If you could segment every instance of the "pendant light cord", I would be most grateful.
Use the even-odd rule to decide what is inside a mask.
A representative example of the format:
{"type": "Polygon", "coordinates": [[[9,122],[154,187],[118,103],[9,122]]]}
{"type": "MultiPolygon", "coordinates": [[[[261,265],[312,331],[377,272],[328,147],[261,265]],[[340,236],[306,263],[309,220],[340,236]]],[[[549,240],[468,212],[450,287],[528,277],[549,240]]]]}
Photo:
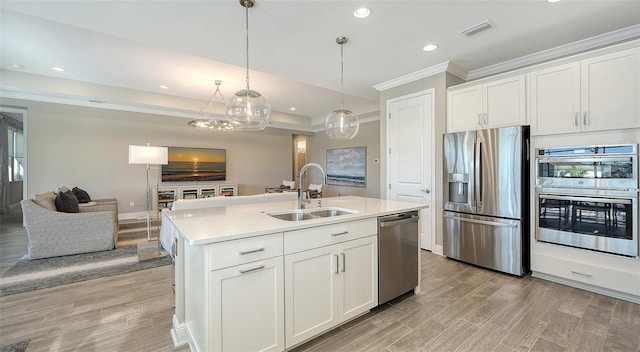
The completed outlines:
{"type": "Polygon", "coordinates": [[[249,10],[249,3],[245,1],[245,12],[246,34],[246,78],[247,92],[247,96],[249,93],[250,88],[249,85],[249,18],[248,14],[249,10]]]}
{"type": "Polygon", "coordinates": [[[344,44],[342,43],[340,44],[341,52],[341,90],[342,94],[341,105],[341,109],[344,109],[344,72],[343,65],[344,67],[343,52],[343,48],[344,44]]]}

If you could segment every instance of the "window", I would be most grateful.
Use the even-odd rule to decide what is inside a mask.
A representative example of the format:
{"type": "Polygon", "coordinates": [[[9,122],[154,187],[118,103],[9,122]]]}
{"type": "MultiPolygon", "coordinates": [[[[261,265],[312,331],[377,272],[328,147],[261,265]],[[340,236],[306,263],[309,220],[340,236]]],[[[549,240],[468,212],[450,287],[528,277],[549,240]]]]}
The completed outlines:
{"type": "Polygon", "coordinates": [[[22,131],[16,130],[15,128],[9,127],[8,132],[8,168],[9,182],[24,181],[24,156],[23,135],[22,131]]]}

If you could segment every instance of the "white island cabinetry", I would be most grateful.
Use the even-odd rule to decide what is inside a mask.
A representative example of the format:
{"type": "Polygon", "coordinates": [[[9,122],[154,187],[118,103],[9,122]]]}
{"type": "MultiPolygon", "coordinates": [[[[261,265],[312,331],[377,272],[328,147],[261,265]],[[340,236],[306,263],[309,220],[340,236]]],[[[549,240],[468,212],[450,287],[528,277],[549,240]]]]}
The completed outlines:
{"type": "Polygon", "coordinates": [[[288,232],[284,233],[285,243],[285,285],[286,347],[290,348],[370,310],[377,305],[378,282],[377,269],[377,219],[363,220],[288,232]]]}
{"type": "Polygon", "coordinates": [[[360,197],[323,198],[323,209],[338,209],[349,210],[343,215],[288,221],[268,215],[297,212],[297,200],[235,205],[221,207],[174,210],[163,212],[163,226],[176,234],[175,279],[175,311],[171,333],[175,347],[188,344],[192,352],[230,351],[286,351],[367,312],[378,304],[378,217],[426,208],[421,204],[360,197]]]}
{"type": "Polygon", "coordinates": [[[195,288],[187,291],[186,302],[187,322],[195,351],[284,351],[284,294],[282,250],[283,246],[282,233],[268,235],[217,243],[206,246],[186,246],[186,285],[195,288]],[[202,272],[201,267],[210,269],[202,272]],[[198,260],[199,254],[203,261],[198,260]]]}

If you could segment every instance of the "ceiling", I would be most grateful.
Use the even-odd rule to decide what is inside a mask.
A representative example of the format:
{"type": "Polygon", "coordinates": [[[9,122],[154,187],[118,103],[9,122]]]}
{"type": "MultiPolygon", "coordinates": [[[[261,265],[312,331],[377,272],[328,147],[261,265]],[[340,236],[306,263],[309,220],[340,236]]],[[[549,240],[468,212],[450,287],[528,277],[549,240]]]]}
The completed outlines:
{"type": "MultiPolygon", "coordinates": [[[[275,111],[293,115],[308,124],[320,124],[328,113],[339,107],[341,96],[340,71],[340,46],[335,42],[338,35],[350,38],[344,46],[344,80],[345,106],[359,115],[370,115],[379,109],[379,93],[373,86],[449,61],[454,63],[465,73],[588,38],[640,24],[640,1],[577,1],[567,0],[551,3],[541,0],[481,1],[374,1],[256,0],[256,5],[249,10],[250,80],[251,88],[262,93],[275,111]],[[488,19],[494,28],[468,37],[459,32],[488,19]],[[353,11],[364,4],[373,11],[367,19],[355,19],[353,11]],[[426,52],[421,49],[428,43],[436,43],[440,47],[436,51],[426,52]]],[[[225,97],[244,87],[246,57],[245,10],[236,0],[193,1],[187,0],[69,1],[22,1],[1,0],[1,65],[7,70],[206,101],[215,89],[214,80],[222,80],[221,90],[225,97]],[[52,71],[53,65],[64,68],[65,72],[52,71]]],[[[3,86],[3,90],[18,89],[3,86]]]]}

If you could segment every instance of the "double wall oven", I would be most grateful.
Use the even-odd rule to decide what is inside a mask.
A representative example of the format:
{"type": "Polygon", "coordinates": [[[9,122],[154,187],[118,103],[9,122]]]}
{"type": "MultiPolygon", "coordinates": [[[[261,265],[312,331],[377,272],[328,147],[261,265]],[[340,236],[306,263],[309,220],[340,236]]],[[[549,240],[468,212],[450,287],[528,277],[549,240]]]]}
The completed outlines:
{"type": "Polygon", "coordinates": [[[639,252],[638,229],[638,187],[638,144],[633,144],[597,146],[536,149],[536,182],[537,216],[536,239],[545,242],[581,248],[629,257],[638,257],[639,252]]]}

